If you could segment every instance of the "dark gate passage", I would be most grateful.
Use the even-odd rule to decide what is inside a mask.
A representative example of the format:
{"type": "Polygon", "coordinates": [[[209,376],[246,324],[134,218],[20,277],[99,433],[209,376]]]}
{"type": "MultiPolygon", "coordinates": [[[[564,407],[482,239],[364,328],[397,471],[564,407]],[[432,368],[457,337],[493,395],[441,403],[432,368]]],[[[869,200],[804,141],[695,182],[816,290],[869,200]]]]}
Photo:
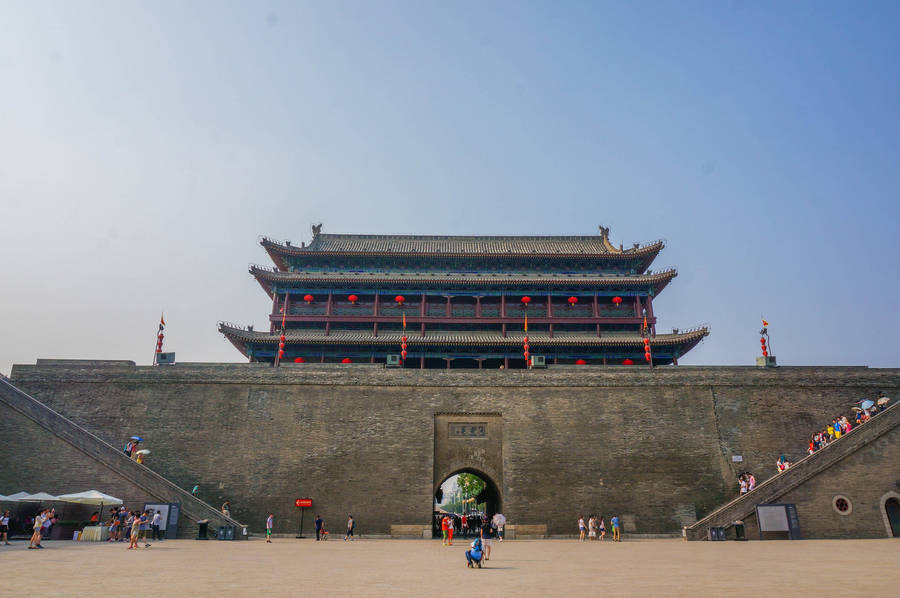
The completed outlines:
{"type": "Polygon", "coordinates": [[[900,537],[900,501],[896,498],[889,498],[885,503],[884,507],[887,515],[893,537],[900,537]]]}
{"type": "MultiPolygon", "coordinates": [[[[456,526],[456,534],[460,534],[461,526],[461,518],[463,514],[467,515],[467,520],[476,520],[480,521],[502,511],[501,495],[496,485],[491,478],[482,472],[471,468],[465,468],[446,477],[439,485],[434,497],[434,511],[432,521],[432,534],[434,538],[440,538],[442,534],[440,521],[448,511],[456,526]],[[449,495],[443,492],[442,486],[449,480],[461,474],[470,474],[477,477],[484,485],[480,492],[473,496],[460,489],[449,495]]],[[[477,535],[477,529],[473,529],[471,535],[477,535]]]]}

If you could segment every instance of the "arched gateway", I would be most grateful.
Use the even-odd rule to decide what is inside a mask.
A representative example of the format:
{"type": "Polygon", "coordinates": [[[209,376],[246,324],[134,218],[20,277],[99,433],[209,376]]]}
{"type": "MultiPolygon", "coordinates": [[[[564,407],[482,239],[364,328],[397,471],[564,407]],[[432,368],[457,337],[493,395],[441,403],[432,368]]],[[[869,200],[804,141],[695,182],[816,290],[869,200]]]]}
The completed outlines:
{"type": "Polygon", "coordinates": [[[502,510],[504,491],[503,479],[502,438],[502,416],[498,413],[440,413],[435,415],[434,424],[434,473],[432,495],[435,496],[441,486],[449,477],[461,473],[473,473],[485,481],[486,487],[478,498],[478,503],[485,502],[490,515],[502,510]]]}

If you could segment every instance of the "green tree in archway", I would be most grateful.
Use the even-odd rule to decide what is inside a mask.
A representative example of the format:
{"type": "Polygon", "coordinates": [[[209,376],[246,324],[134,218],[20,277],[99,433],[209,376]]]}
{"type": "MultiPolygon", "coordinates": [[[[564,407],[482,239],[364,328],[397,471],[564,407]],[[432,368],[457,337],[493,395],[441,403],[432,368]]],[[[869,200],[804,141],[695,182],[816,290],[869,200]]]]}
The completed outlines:
{"type": "Polygon", "coordinates": [[[458,475],[457,484],[462,494],[463,498],[477,497],[487,485],[484,481],[476,475],[468,473],[462,473],[458,475]]]}

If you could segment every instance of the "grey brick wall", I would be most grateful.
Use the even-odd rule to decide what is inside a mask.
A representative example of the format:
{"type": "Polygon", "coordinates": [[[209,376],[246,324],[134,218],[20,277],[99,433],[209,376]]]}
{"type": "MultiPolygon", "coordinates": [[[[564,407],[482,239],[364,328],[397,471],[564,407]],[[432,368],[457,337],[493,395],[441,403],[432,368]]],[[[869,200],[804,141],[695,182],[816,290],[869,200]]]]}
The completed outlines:
{"type": "MultiPolygon", "coordinates": [[[[235,518],[259,530],[268,512],[276,513],[276,532],[296,532],[299,517],[292,500],[300,495],[315,500],[311,515],[321,512],[331,530],[340,530],[348,512],[355,514],[361,533],[389,534],[390,526],[429,523],[434,470],[434,418],[437,413],[489,412],[502,414],[503,507],[512,524],[548,525],[549,534],[572,534],[578,513],[622,514],[628,533],[674,533],[736,495],[735,472],[751,469],[763,480],[773,473],[776,456],[803,457],[807,436],[860,397],[900,391],[900,370],[852,368],[665,367],[652,371],[638,367],[555,367],[535,371],[389,370],[373,366],[287,366],[276,370],[262,364],[185,364],[156,368],[94,362],[44,362],[35,366],[13,366],[12,379],[19,387],[116,446],[133,433],[145,437],[153,453],[146,464],[185,489],[199,482],[203,499],[215,505],[230,498],[235,518]],[[744,463],[732,464],[731,455],[743,455],[744,463]]],[[[39,471],[22,475],[0,474],[0,490],[41,483],[39,471]]],[[[38,446],[24,438],[2,451],[12,464],[38,446]]]]}

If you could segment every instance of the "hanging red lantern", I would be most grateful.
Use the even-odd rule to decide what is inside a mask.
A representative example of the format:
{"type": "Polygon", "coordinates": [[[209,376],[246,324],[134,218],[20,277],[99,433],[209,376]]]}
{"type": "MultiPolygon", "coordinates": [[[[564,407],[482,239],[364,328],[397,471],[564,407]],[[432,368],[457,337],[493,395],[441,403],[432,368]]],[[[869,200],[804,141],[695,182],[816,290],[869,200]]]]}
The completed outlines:
{"type": "Polygon", "coordinates": [[[279,345],[279,349],[284,349],[285,345],[285,343],[284,342],[280,342],[279,345]]]}
{"type": "Polygon", "coordinates": [[[618,296],[616,296],[612,298],[612,302],[617,308],[623,301],[622,297],[618,296]]]}
{"type": "Polygon", "coordinates": [[[526,306],[531,302],[531,298],[527,296],[524,296],[521,298],[521,302],[526,306]]]}
{"type": "Polygon", "coordinates": [[[408,337],[404,335],[404,336],[401,337],[401,341],[404,343],[408,341],[408,337]]]}
{"type": "Polygon", "coordinates": [[[349,358],[344,358],[341,363],[348,364],[352,363],[352,360],[349,358]]]}
{"type": "Polygon", "coordinates": [[[623,365],[633,365],[633,360],[626,358],[626,359],[622,361],[623,365]]]}
{"type": "Polygon", "coordinates": [[[294,359],[294,363],[305,363],[305,359],[302,357],[298,357],[294,359]]]}
{"type": "Polygon", "coordinates": [[[282,343],[285,342],[286,338],[287,337],[283,334],[282,334],[279,339],[282,343]]]}
{"type": "Polygon", "coordinates": [[[524,343],[523,348],[526,351],[528,351],[530,347],[531,346],[527,343],[524,343]]]}
{"type": "Polygon", "coordinates": [[[646,352],[645,355],[645,359],[646,361],[650,361],[651,359],[651,354],[648,352],[646,352]]]}
{"type": "Polygon", "coordinates": [[[578,303],[578,301],[577,297],[572,296],[567,299],[568,303],[573,306],[574,305],[578,303]]]}
{"type": "Polygon", "coordinates": [[[576,365],[586,365],[587,362],[583,359],[577,359],[575,362],[576,365]]]}
{"type": "Polygon", "coordinates": [[[766,343],[766,339],[763,337],[761,337],[760,341],[762,345],[765,345],[766,343]]]}
{"type": "Polygon", "coordinates": [[[279,359],[282,359],[284,356],[284,351],[279,349],[278,354],[279,359]]]}
{"type": "Polygon", "coordinates": [[[402,306],[403,305],[405,301],[405,297],[401,295],[399,295],[395,297],[395,302],[400,305],[402,306]]]}
{"type": "Polygon", "coordinates": [[[763,349],[762,354],[764,357],[768,356],[768,352],[764,350],[763,349]]]}
{"type": "Polygon", "coordinates": [[[523,340],[524,343],[528,343],[529,341],[529,340],[528,336],[525,336],[523,340]]]}
{"type": "Polygon", "coordinates": [[[310,294],[306,294],[303,299],[307,304],[311,304],[314,300],[314,296],[310,294]]]}
{"type": "Polygon", "coordinates": [[[357,295],[353,294],[349,295],[348,299],[351,304],[356,305],[359,299],[357,295]]]}
{"type": "Polygon", "coordinates": [[[529,359],[530,354],[528,351],[524,351],[524,353],[523,354],[526,361],[529,359]]]}

